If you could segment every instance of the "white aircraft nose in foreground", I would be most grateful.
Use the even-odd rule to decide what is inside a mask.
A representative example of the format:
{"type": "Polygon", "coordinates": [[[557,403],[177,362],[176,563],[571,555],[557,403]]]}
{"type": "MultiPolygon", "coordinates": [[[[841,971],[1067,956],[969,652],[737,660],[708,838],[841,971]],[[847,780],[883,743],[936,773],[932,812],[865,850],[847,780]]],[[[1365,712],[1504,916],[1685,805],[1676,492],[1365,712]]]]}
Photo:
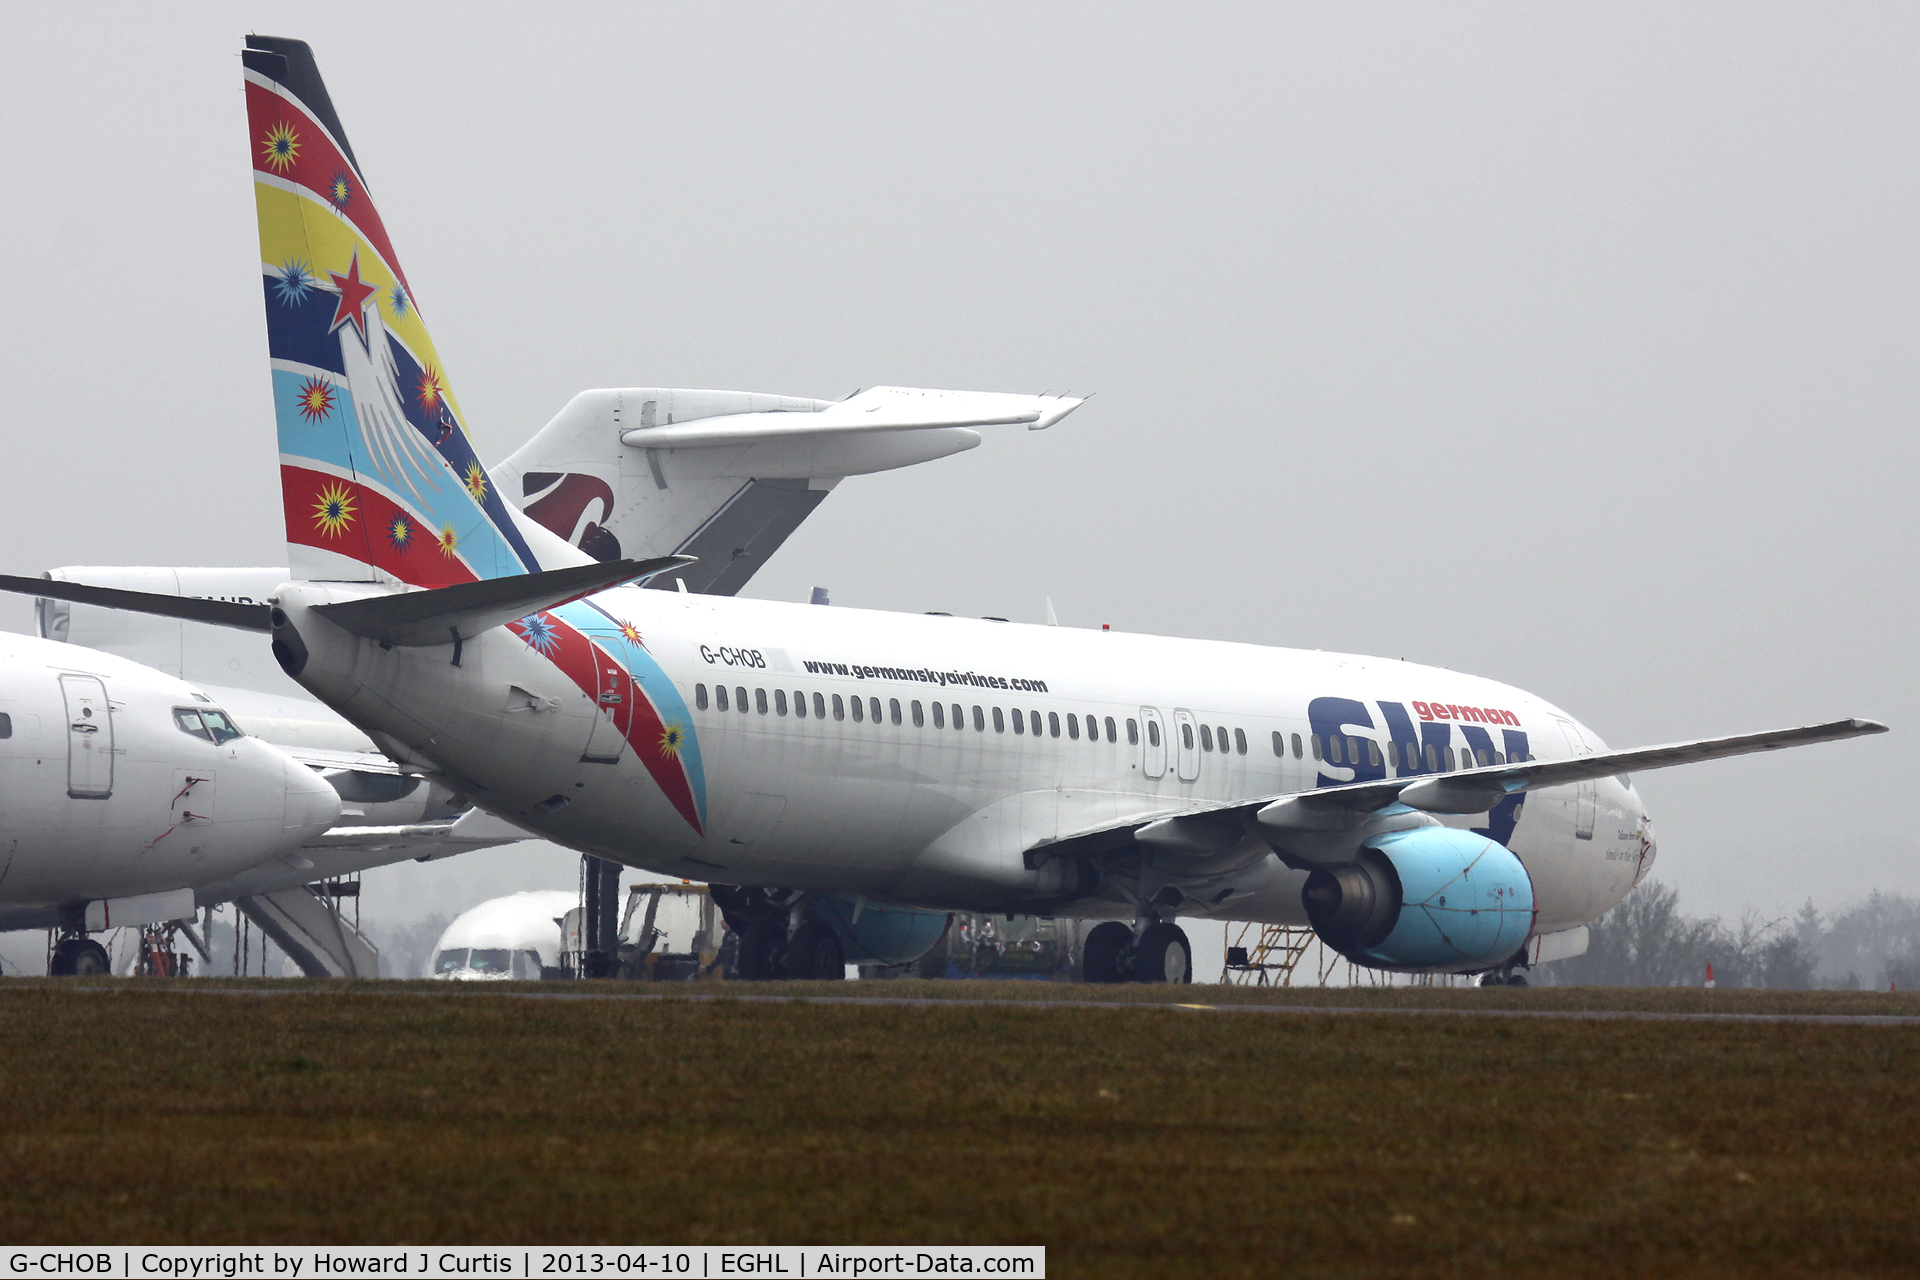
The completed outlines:
{"type": "Polygon", "coordinates": [[[186,918],[195,912],[194,888],[286,856],[327,831],[339,817],[339,796],[325,780],[283,753],[241,733],[222,709],[188,683],[111,655],[26,637],[0,636],[0,903],[0,929],[59,927],[68,935],[55,950],[53,972],[106,972],[106,955],[86,932],[186,918]]]}
{"type": "MultiPolygon", "coordinates": [[[[671,876],[706,879],[739,941],[746,976],[839,977],[845,962],[903,963],[933,946],[953,909],[1109,918],[1083,944],[1089,980],[1186,981],[1192,968],[1181,916],[1312,925],[1327,944],[1361,964],[1398,971],[1501,974],[1583,948],[1584,926],[1629,893],[1653,854],[1649,819],[1630,772],[1884,731],[1863,719],[1630,750],[1609,750],[1571,714],[1520,689],[1456,672],[1367,657],[640,590],[630,584],[685,562],[677,556],[598,563],[501,500],[471,447],[458,405],[306,44],[251,36],[243,60],[291,576],[266,609],[12,578],[5,588],[265,631],[284,670],[406,766],[438,778],[499,817],[581,850],[671,876]]],[[[1077,401],[879,388],[818,412],[816,437],[1022,420],[1044,427],[1077,401]]],[[[771,444],[808,414],[743,414],[702,424],[620,424],[621,440],[642,451],[771,444]]]]}

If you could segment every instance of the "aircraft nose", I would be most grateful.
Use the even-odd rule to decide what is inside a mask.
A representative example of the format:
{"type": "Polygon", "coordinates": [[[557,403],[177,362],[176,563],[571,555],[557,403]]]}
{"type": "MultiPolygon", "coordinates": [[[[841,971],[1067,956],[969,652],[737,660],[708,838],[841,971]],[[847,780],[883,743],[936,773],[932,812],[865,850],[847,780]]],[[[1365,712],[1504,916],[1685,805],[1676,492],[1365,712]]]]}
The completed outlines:
{"type": "Polygon", "coordinates": [[[322,834],[337,823],[340,813],[340,799],[334,788],[321,776],[290,757],[283,757],[286,780],[285,792],[284,825],[288,835],[298,834],[301,842],[322,834]]]}

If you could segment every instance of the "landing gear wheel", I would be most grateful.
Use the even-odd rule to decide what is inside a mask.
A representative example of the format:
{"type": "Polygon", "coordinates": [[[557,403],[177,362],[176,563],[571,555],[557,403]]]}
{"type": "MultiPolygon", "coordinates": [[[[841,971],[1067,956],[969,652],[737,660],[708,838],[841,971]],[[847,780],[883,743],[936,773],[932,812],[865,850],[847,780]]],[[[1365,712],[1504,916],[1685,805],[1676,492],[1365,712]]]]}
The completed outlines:
{"type": "Polygon", "coordinates": [[[1190,983],[1192,978],[1191,946],[1183,930],[1171,923],[1157,923],[1145,928],[1135,946],[1132,979],[1145,983],[1190,983]]]}
{"type": "Polygon", "coordinates": [[[1478,985],[1483,988],[1506,986],[1505,976],[1495,970],[1482,975],[1478,985]]]}
{"type": "Polygon", "coordinates": [[[84,938],[70,938],[57,943],[48,971],[50,976],[102,976],[110,973],[111,965],[105,949],[97,942],[84,938]]]}
{"type": "Polygon", "coordinates": [[[1126,925],[1117,921],[1108,921],[1098,925],[1088,933],[1082,947],[1083,979],[1088,983],[1111,984],[1125,981],[1127,963],[1132,946],[1132,932],[1126,925]]]}
{"type": "Polygon", "coordinates": [[[797,929],[787,947],[786,968],[789,978],[801,980],[845,980],[844,952],[838,938],[829,926],[818,921],[810,921],[797,929]]]}
{"type": "Polygon", "coordinates": [[[737,969],[739,978],[750,981],[765,981],[780,976],[786,958],[787,940],[784,921],[777,918],[766,918],[754,922],[747,927],[739,942],[737,969]]]}
{"type": "Polygon", "coordinates": [[[1529,984],[1525,976],[1516,972],[1507,977],[1506,981],[1506,985],[1510,987],[1527,987],[1529,984]]]}

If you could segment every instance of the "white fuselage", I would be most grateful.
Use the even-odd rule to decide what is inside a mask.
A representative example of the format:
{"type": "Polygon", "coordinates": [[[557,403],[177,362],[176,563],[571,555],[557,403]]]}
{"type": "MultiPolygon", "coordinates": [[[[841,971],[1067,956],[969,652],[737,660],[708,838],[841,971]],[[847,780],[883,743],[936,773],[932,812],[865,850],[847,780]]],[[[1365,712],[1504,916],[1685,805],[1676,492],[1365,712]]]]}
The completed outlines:
{"type": "MultiPolygon", "coordinates": [[[[553,612],[606,637],[595,658],[616,684],[594,693],[515,624],[453,646],[385,649],[333,627],[302,607],[366,593],[347,584],[291,583],[278,596],[310,652],[300,682],[396,752],[442,770],[486,808],[561,842],[655,872],[726,883],[841,892],[931,908],[1131,915],[1125,896],[1090,884],[1067,863],[1029,862],[1026,850],[1144,816],[1349,782],[1462,767],[1461,749],[1550,759],[1600,749],[1600,741],[1552,704],[1510,686],[1449,671],[1379,658],[954,618],[815,607],[621,588],[553,612]],[[695,804],[672,802],[658,758],[650,772],[637,739],[615,758],[605,744],[621,666],[659,711],[661,730],[685,730],[677,749],[695,804]],[[638,630],[645,652],[618,642],[621,623],[638,630]]],[[[1535,884],[1538,932],[1581,925],[1620,901],[1650,861],[1647,814],[1628,781],[1614,779],[1535,792],[1487,815],[1441,820],[1490,830],[1522,860],[1535,884]]],[[[1302,924],[1301,873],[1265,855],[1220,877],[1171,862],[1141,872],[1186,889],[1179,914],[1302,924]]]]}
{"type": "Polygon", "coordinates": [[[323,779],[263,742],[230,733],[215,704],[192,685],[126,659],[64,643],[0,634],[0,880],[0,928],[52,924],[62,908],[195,888],[292,853],[304,841],[325,832],[338,815],[338,797],[323,779]]]}

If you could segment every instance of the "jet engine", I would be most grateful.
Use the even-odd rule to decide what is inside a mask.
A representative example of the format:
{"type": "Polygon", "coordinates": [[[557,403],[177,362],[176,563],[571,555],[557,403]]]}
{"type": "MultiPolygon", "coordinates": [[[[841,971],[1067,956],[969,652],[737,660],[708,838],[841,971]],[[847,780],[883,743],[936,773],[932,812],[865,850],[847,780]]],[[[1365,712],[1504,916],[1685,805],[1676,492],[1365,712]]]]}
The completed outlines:
{"type": "Polygon", "coordinates": [[[1442,827],[1424,827],[1372,837],[1352,863],[1314,869],[1301,892],[1308,918],[1324,943],[1358,964],[1398,970],[1472,972],[1498,966],[1519,952],[1533,925],[1534,895],[1530,877],[1518,857],[1499,843],[1466,831],[1442,827]]]}

